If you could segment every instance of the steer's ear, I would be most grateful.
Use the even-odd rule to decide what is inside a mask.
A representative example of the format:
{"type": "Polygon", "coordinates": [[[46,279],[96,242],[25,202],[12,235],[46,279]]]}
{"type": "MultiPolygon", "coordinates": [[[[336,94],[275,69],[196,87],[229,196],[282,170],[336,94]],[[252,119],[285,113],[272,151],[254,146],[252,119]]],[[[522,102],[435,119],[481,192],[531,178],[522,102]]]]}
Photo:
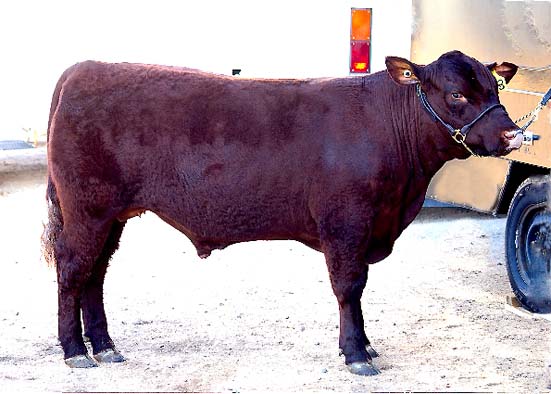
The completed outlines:
{"type": "Polygon", "coordinates": [[[506,62],[500,63],[502,64],[497,65],[497,63],[493,63],[487,66],[493,73],[495,71],[498,75],[504,78],[505,78],[506,83],[510,83],[509,82],[513,77],[516,73],[518,69],[518,66],[512,63],[506,62]]]}
{"type": "Polygon", "coordinates": [[[388,56],[385,60],[386,65],[388,73],[391,77],[396,83],[404,85],[420,83],[422,68],[419,66],[403,58],[398,57],[388,56]]]}

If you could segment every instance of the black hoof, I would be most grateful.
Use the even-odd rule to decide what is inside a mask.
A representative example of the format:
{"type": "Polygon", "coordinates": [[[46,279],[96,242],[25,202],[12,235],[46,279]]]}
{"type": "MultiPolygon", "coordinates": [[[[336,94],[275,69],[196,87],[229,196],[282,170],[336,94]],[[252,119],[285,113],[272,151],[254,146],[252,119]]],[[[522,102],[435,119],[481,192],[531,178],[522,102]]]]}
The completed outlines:
{"type": "Polygon", "coordinates": [[[83,354],[85,355],[79,355],[65,359],[65,361],[66,365],[72,368],[91,368],[96,367],[99,365],[87,354],[83,354]]]}
{"type": "Polygon", "coordinates": [[[379,357],[379,353],[370,345],[367,345],[366,349],[370,357],[373,358],[379,357]]]}
{"type": "Polygon", "coordinates": [[[120,363],[125,361],[125,359],[120,352],[119,352],[115,349],[107,349],[95,354],[94,355],[94,359],[99,362],[102,363],[120,363]]]}
{"type": "Polygon", "coordinates": [[[354,363],[347,364],[347,366],[350,372],[357,375],[366,376],[372,376],[380,374],[380,370],[379,370],[374,366],[371,364],[367,362],[352,362],[354,363]]]}

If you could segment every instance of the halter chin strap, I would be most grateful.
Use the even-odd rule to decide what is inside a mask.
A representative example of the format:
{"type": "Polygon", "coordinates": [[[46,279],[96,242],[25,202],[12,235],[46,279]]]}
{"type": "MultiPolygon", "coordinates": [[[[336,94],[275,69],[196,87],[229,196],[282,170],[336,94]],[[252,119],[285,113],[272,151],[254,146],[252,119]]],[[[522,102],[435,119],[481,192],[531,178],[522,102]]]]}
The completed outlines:
{"type": "Polygon", "coordinates": [[[484,110],[469,123],[464,126],[460,129],[456,129],[442,119],[434,110],[428,101],[426,95],[422,90],[420,84],[416,84],[416,92],[424,108],[434,121],[438,121],[447,129],[454,141],[460,144],[472,155],[478,157],[465,142],[467,135],[470,130],[470,128],[486,114],[492,110],[499,107],[504,108],[502,104],[494,104],[484,110]]]}

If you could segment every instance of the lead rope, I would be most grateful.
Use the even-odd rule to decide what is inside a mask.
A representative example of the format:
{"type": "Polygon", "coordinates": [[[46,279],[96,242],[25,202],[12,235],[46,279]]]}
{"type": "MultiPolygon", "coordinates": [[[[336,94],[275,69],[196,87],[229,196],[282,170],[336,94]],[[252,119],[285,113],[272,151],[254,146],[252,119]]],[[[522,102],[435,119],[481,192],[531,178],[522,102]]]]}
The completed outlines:
{"type": "Polygon", "coordinates": [[[529,118],[529,120],[521,127],[517,133],[524,133],[529,126],[535,121],[537,120],[539,113],[546,105],[551,98],[551,88],[550,88],[536,107],[536,108],[527,114],[522,116],[513,122],[517,124],[529,118]]]}
{"type": "Polygon", "coordinates": [[[465,136],[459,132],[461,131],[459,130],[455,130],[455,132],[452,136],[453,139],[457,142],[461,144],[472,156],[477,157],[481,157],[472,151],[472,149],[464,142],[465,138],[465,136]]]}

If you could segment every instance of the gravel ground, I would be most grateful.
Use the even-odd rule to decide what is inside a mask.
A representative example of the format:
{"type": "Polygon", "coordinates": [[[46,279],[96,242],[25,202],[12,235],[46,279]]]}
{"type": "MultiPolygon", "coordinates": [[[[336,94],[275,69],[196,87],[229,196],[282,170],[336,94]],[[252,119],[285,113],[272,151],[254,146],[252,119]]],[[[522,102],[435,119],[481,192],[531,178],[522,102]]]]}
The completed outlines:
{"type": "Polygon", "coordinates": [[[55,272],[41,260],[39,239],[45,214],[44,184],[34,182],[17,192],[0,195],[1,240],[0,281],[0,391],[186,391],[231,392],[254,391],[485,391],[530,392],[546,390],[549,384],[550,322],[542,318],[519,316],[506,307],[505,298],[510,292],[504,261],[504,220],[458,209],[426,208],[396,243],[394,252],[387,260],[371,267],[368,283],[362,300],[368,335],[381,355],[375,362],[383,373],[373,378],[350,375],[338,354],[338,307],[331,290],[322,254],[294,242],[275,241],[240,244],[215,253],[206,260],[200,260],[188,239],[150,213],[130,221],[108,272],[105,293],[110,332],[128,362],[118,365],[104,365],[87,371],[66,368],[57,340],[55,272]]]}

